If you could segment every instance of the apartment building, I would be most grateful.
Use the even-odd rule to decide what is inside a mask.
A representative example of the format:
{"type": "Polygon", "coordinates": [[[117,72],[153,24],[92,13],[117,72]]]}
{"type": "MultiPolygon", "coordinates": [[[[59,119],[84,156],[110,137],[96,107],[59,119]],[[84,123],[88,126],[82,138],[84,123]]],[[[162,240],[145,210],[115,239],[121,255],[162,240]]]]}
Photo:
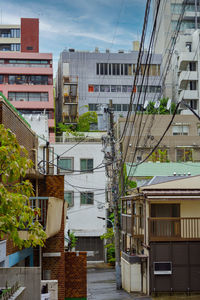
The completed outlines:
{"type": "MultiPolygon", "coordinates": [[[[200,123],[195,115],[182,115],[180,114],[175,116],[173,122],[160,143],[158,149],[149,157],[147,161],[156,162],[156,161],[165,162],[200,162],[200,123]]],[[[135,120],[133,128],[132,123],[134,116],[130,119],[123,142],[123,154],[127,148],[126,162],[130,163],[135,162],[143,161],[152,150],[160,139],[167,127],[171,119],[172,115],[142,115],[137,114],[135,120]],[[137,141],[138,131],[140,130],[141,135],[138,143],[137,141]]],[[[120,118],[118,122],[118,136],[119,138],[122,134],[125,122],[126,119],[120,118]]]]}
{"type": "MultiPolygon", "coordinates": [[[[161,3],[157,23],[157,36],[155,42],[155,53],[161,53],[163,57],[162,68],[164,69],[169,59],[169,55],[172,55],[172,57],[167,76],[163,87],[164,95],[170,98],[175,102],[182,100],[186,101],[191,107],[199,112],[199,76],[197,73],[199,61],[199,30],[200,26],[199,21],[199,5],[198,1],[192,0],[187,3],[182,0],[177,1],[172,0],[161,3]],[[179,27],[179,35],[174,46],[174,41],[178,28],[179,27]],[[180,19],[181,21],[180,26],[176,26],[180,19]]],[[[155,0],[154,3],[154,15],[157,7],[157,1],[155,0]]],[[[183,111],[186,107],[182,107],[183,111]]]]}
{"type": "Polygon", "coordinates": [[[87,251],[87,259],[90,261],[104,261],[105,257],[104,246],[104,241],[100,239],[100,236],[106,232],[106,219],[107,215],[106,202],[106,191],[107,181],[105,171],[105,167],[103,163],[103,158],[101,137],[102,133],[98,132],[94,133],[85,133],[85,137],[70,137],[63,135],[56,143],[51,145],[54,149],[55,158],[54,163],[57,167],[58,174],[64,175],[64,197],[69,206],[68,211],[68,221],[65,230],[65,236],[68,237],[68,230],[74,233],[77,238],[77,241],[75,249],[78,251],[87,251]]]}
{"type": "Polygon", "coordinates": [[[135,110],[139,95],[140,95],[139,104],[137,109],[140,109],[144,100],[146,90],[146,100],[151,101],[156,101],[161,95],[161,55],[152,55],[152,59],[149,68],[148,76],[145,76],[143,83],[142,80],[145,70],[144,65],[146,61],[147,54],[145,51],[143,54],[142,64],[139,77],[136,86],[133,88],[133,83],[135,74],[138,55],[138,49],[125,53],[122,49],[116,53],[111,53],[108,48],[105,53],[99,52],[97,47],[94,52],[84,51],[77,51],[74,49],[64,50],[60,55],[58,66],[56,85],[56,121],[68,124],[76,124],[78,115],[88,111],[97,111],[100,104],[109,104],[109,99],[112,99],[115,113],[115,116],[126,116],[130,99],[131,92],[134,92],[133,110],[135,110]]]}
{"type": "Polygon", "coordinates": [[[21,18],[21,25],[0,25],[0,76],[0,91],[11,101],[15,108],[19,110],[23,114],[33,115],[36,114],[46,114],[48,117],[48,122],[49,140],[54,142],[54,107],[53,84],[52,53],[39,53],[39,19],[33,19],[21,18]]]}

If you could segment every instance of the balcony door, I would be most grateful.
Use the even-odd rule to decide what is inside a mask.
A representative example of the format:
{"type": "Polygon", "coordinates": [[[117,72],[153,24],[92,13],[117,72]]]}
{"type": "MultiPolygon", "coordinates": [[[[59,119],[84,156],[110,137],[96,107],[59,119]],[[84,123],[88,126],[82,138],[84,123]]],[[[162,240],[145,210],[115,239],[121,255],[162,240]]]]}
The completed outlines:
{"type": "Polygon", "coordinates": [[[151,223],[150,227],[151,231],[151,234],[156,237],[163,237],[161,238],[168,237],[176,237],[180,236],[180,204],[151,204],[151,223]]]}

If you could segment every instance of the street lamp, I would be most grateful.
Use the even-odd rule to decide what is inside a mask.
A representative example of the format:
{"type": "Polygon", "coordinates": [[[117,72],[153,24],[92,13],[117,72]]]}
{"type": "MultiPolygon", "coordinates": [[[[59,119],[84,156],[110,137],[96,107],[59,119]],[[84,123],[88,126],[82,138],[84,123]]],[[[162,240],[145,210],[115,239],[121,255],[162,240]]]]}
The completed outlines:
{"type": "Polygon", "coordinates": [[[108,221],[112,224],[113,232],[115,232],[114,228],[114,224],[113,221],[110,220],[110,219],[103,217],[101,217],[97,216],[97,218],[108,221]]]}

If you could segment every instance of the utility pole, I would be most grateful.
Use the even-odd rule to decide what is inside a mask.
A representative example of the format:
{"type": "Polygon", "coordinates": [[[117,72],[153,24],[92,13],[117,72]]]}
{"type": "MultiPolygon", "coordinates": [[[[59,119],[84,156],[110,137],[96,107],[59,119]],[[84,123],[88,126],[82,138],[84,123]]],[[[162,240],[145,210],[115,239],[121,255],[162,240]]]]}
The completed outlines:
{"type": "Polygon", "coordinates": [[[111,166],[112,170],[111,171],[112,176],[111,177],[111,188],[112,200],[114,215],[114,226],[115,232],[114,230],[115,246],[115,260],[116,280],[116,287],[117,289],[121,289],[121,266],[120,245],[120,223],[118,199],[119,195],[119,190],[118,188],[119,184],[117,178],[118,180],[118,162],[117,164],[118,159],[116,151],[115,137],[114,130],[114,111],[112,103],[112,100],[109,100],[109,105],[108,109],[109,117],[109,130],[108,135],[110,136],[111,156],[111,162],[112,162],[111,166]]]}

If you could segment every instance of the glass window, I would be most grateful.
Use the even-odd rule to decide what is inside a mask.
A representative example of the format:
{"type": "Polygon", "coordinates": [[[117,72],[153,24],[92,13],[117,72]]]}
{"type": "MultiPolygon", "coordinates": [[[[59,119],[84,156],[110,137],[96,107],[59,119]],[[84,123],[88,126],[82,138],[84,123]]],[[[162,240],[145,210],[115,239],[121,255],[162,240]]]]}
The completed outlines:
{"type": "Polygon", "coordinates": [[[172,128],[172,134],[175,135],[188,135],[189,133],[189,126],[185,125],[174,125],[172,128]]]}
{"type": "Polygon", "coordinates": [[[127,87],[128,86],[124,85],[122,87],[122,92],[127,92],[127,87]]]}
{"type": "Polygon", "coordinates": [[[111,92],[116,92],[117,90],[116,85],[111,85],[111,92]]]}
{"type": "Polygon", "coordinates": [[[83,171],[89,172],[93,172],[93,159],[80,159],[80,170],[83,171]]]}
{"type": "Polygon", "coordinates": [[[23,92],[19,93],[21,92],[17,92],[16,94],[15,92],[15,100],[18,101],[28,101],[28,93],[23,92]]]}
{"type": "Polygon", "coordinates": [[[74,192],[72,191],[65,191],[64,194],[64,200],[68,203],[69,207],[73,207],[74,205],[74,192]]]}
{"type": "Polygon", "coordinates": [[[129,85],[127,87],[127,92],[132,92],[132,87],[133,86],[129,85]]]}
{"type": "Polygon", "coordinates": [[[100,85],[100,92],[110,92],[110,86],[108,85],[100,85]]]}
{"type": "Polygon", "coordinates": [[[80,195],[80,204],[83,205],[92,205],[94,202],[94,193],[88,192],[81,192],[80,195]]]}
{"type": "Polygon", "coordinates": [[[68,172],[72,172],[73,170],[73,159],[74,158],[70,157],[65,158],[67,157],[63,158],[60,158],[58,161],[58,163],[59,173],[68,172]]]}
{"type": "Polygon", "coordinates": [[[98,109],[97,104],[95,103],[89,103],[89,111],[97,111],[98,109]]]}
{"type": "Polygon", "coordinates": [[[97,72],[96,70],[97,75],[99,75],[99,64],[97,62],[96,66],[97,70],[96,68],[97,72]]]}
{"type": "Polygon", "coordinates": [[[123,104],[122,107],[122,111],[128,111],[129,107],[129,104],[123,104]]]}
{"type": "Polygon", "coordinates": [[[99,92],[99,85],[94,85],[94,92],[99,92]]]}
{"type": "Polygon", "coordinates": [[[2,75],[0,75],[0,84],[2,84],[4,80],[4,76],[2,75]]]}
{"type": "Polygon", "coordinates": [[[121,104],[113,104],[114,111],[121,111],[121,104]]]}
{"type": "Polygon", "coordinates": [[[178,149],[176,151],[176,158],[177,162],[182,162],[191,161],[193,160],[192,153],[192,149],[182,148],[178,149]]]}

